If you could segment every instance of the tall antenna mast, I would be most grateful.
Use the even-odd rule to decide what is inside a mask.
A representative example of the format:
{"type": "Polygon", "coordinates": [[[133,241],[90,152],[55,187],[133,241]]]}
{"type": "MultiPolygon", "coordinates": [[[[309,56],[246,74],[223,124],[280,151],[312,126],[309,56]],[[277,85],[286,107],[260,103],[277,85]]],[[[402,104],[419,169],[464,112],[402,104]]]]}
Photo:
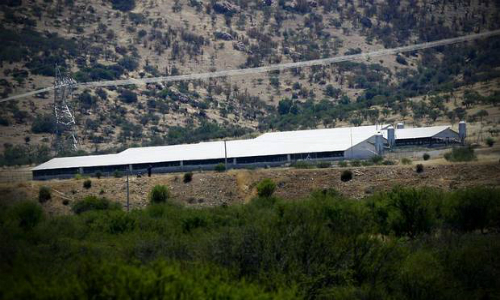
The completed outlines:
{"type": "Polygon", "coordinates": [[[58,153],[63,153],[69,150],[74,151],[78,150],[78,145],[76,135],[76,123],[72,112],[68,104],[69,100],[72,96],[72,94],[76,81],[71,78],[66,74],[62,75],[58,66],[57,65],[55,71],[56,75],[54,85],[54,109],[55,131],[55,148],[58,153]]]}

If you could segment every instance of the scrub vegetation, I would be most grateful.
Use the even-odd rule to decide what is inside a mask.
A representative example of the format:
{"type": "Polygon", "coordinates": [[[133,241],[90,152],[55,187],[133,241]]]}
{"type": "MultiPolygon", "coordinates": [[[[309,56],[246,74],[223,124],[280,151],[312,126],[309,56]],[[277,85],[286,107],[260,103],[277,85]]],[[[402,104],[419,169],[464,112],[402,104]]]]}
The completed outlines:
{"type": "MultiPolygon", "coordinates": [[[[105,199],[95,197],[76,202],[74,206],[76,215],[47,217],[37,201],[21,201],[0,210],[0,294],[2,299],[45,298],[133,298],[199,299],[203,298],[246,299],[493,299],[498,295],[500,283],[500,222],[500,189],[477,187],[449,192],[428,188],[417,189],[397,187],[387,192],[380,192],[362,200],[346,199],[336,190],[317,190],[301,201],[288,201],[264,193],[247,204],[196,209],[188,208],[171,201],[150,204],[147,208],[126,213],[105,199]]],[[[274,185],[268,181],[260,187],[274,185]]]]}

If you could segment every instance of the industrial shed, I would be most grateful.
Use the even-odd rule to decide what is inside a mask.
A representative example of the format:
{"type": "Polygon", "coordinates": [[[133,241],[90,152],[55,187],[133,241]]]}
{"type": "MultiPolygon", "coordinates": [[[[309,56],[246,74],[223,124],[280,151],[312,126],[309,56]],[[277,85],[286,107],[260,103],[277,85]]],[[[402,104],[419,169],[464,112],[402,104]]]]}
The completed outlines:
{"type": "Polygon", "coordinates": [[[385,131],[384,129],[383,134],[390,148],[405,146],[416,146],[421,145],[430,147],[435,146],[462,143],[465,136],[465,123],[461,121],[459,128],[459,134],[447,126],[420,127],[418,128],[405,128],[400,124],[395,130],[391,125],[385,131]]]}
{"type": "Polygon", "coordinates": [[[92,175],[99,172],[103,175],[110,175],[117,170],[123,172],[128,170],[132,173],[145,172],[150,165],[155,172],[168,172],[213,169],[216,164],[223,163],[227,160],[229,168],[236,168],[270,166],[276,166],[300,160],[322,160],[363,159],[382,154],[384,141],[381,131],[385,127],[379,126],[360,126],[362,127],[339,128],[267,133],[253,139],[224,141],[205,142],[196,144],[191,144],[151,147],[131,148],[117,154],[100,155],[62,158],[55,158],[32,169],[34,179],[69,178],[78,173],[86,175],[92,175]]]}
{"type": "Polygon", "coordinates": [[[319,161],[323,160],[366,159],[376,155],[382,155],[385,149],[408,145],[426,145],[458,143],[465,138],[465,123],[461,122],[459,127],[461,131],[457,133],[448,126],[442,126],[419,128],[405,128],[399,124],[396,130],[390,125],[383,125],[325,129],[304,130],[283,132],[272,132],[263,134],[253,139],[205,142],[201,143],[153,147],[131,148],[117,154],[83,156],[77,157],[55,158],[32,169],[34,179],[39,180],[58,178],[72,178],[75,174],[94,175],[99,172],[104,176],[112,175],[115,171],[135,173],[144,172],[151,166],[156,173],[201,170],[211,170],[218,164],[227,162],[229,168],[261,167],[266,166],[277,166],[302,160],[319,161]]]}

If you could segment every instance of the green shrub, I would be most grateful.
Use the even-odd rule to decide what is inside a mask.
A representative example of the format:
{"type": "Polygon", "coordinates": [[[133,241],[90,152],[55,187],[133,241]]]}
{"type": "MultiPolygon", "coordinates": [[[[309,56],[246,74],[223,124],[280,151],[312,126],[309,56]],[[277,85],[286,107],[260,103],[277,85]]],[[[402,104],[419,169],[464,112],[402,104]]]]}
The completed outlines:
{"type": "Polygon", "coordinates": [[[478,188],[469,188],[457,191],[452,194],[447,201],[446,219],[448,224],[453,228],[463,231],[470,231],[479,230],[483,231],[489,227],[500,227],[500,189],[484,188],[476,187],[478,188]]]}
{"type": "Polygon", "coordinates": [[[90,189],[92,185],[92,183],[90,179],[86,179],[83,183],[83,188],[88,189],[90,189]]]}
{"type": "Polygon", "coordinates": [[[314,165],[310,163],[303,161],[297,161],[293,163],[292,162],[291,167],[299,169],[309,169],[314,168],[314,165]]]}
{"type": "Polygon", "coordinates": [[[363,160],[362,162],[361,160],[361,165],[364,166],[372,166],[375,164],[370,160],[363,160]]]}
{"type": "Polygon", "coordinates": [[[185,173],[183,177],[183,181],[184,183],[188,183],[192,181],[193,175],[193,173],[191,172],[187,172],[189,173],[185,173]]]}
{"type": "Polygon", "coordinates": [[[353,176],[353,174],[351,170],[346,170],[341,173],[341,181],[343,182],[347,182],[351,180],[352,180],[353,176]]]}
{"type": "Polygon", "coordinates": [[[381,163],[384,165],[395,165],[396,163],[395,161],[389,160],[385,160],[381,163]]]}
{"type": "Polygon", "coordinates": [[[405,158],[407,157],[401,159],[401,163],[404,165],[410,165],[412,164],[412,160],[409,158],[405,158]]]}
{"type": "Polygon", "coordinates": [[[350,163],[352,167],[357,167],[361,166],[361,161],[357,160],[352,160],[350,163]]]}
{"type": "Polygon", "coordinates": [[[423,156],[424,161],[426,161],[430,159],[430,155],[428,153],[424,153],[423,156]]]}
{"type": "Polygon", "coordinates": [[[431,230],[436,220],[436,204],[441,198],[440,194],[431,189],[421,189],[397,187],[384,195],[385,201],[384,214],[386,219],[381,224],[382,227],[386,226],[387,230],[394,233],[398,236],[406,236],[413,238],[422,233],[429,233],[431,230]]]}
{"type": "Polygon", "coordinates": [[[400,271],[399,282],[401,283],[401,287],[400,291],[403,296],[402,299],[413,299],[417,300],[434,299],[441,299],[446,278],[443,267],[436,256],[432,255],[432,253],[421,250],[409,255],[403,262],[400,271]]]}
{"type": "Polygon", "coordinates": [[[276,188],[276,184],[270,179],[268,178],[264,179],[257,185],[257,193],[259,197],[263,197],[266,198],[271,197],[274,192],[276,188]]]}
{"type": "Polygon", "coordinates": [[[95,175],[97,179],[100,179],[102,177],[102,173],[100,172],[96,172],[95,175]]]}
{"type": "Polygon", "coordinates": [[[44,203],[50,200],[51,198],[51,191],[50,187],[45,186],[41,186],[39,189],[38,200],[40,203],[44,203]]]}
{"type": "Polygon", "coordinates": [[[338,163],[339,167],[342,167],[343,168],[348,166],[348,163],[345,161],[341,161],[338,163]]]}
{"type": "Polygon", "coordinates": [[[371,156],[370,161],[373,163],[378,165],[378,164],[382,163],[383,159],[384,159],[383,157],[379,155],[376,155],[372,157],[371,156]]]}
{"type": "Polygon", "coordinates": [[[51,114],[48,114],[44,115],[37,115],[33,121],[31,129],[33,133],[53,133],[55,130],[55,122],[54,118],[51,114]]]}
{"type": "Polygon", "coordinates": [[[457,147],[453,148],[451,152],[445,153],[444,158],[449,161],[454,162],[462,162],[476,160],[476,156],[474,150],[471,146],[466,146],[468,147],[457,147]]]}
{"type": "Polygon", "coordinates": [[[75,180],[79,180],[83,179],[83,178],[82,174],[78,173],[76,173],[74,178],[75,180]]]}
{"type": "Polygon", "coordinates": [[[494,143],[495,145],[495,141],[492,137],[488,137],[486,140],[486,144],[490,147],[493,147],[494,143]]]}
{"type": "Polygon", "coordinates": [[[417,164],[416,167],[416,172],[418,173],[422,173],[424,170],[424,166],[421,164],[417,164]]]}
{"type": "Polygon", "coordinates": [[[91,196],[87,196],[82,200],[75,201],[72,206],[72,211],[76,214],[80,214],[88,211],[99,210],[116,210],[121,209],[121,205],[119,203],[113,202],[104,197],[100,198],[92,195],[91,196]]]}
{"type": "Polygon", "coordinates": [[[220,163],[216,165],[214,169],[217,172],[222,172],[226,171],[226,169],[225,164],[221,163],[220,163]]]}
{"type": "Polygon", "coordinates": [[[40,205],[35,202],[31,201],[22,201],[13,205],[11,209],[11,215],[16,223],[19,227],[25,230],[29,230],[33,228],[42,221],[43,217],[43,211],[40,205]]]}
{"type": "Polygon", "coordinates": [[[121,178],[123,176],[121,171],[117,170],[116,169],[113,173],[113,176],[116,178],[121,178]]]}
{"type": "Polygon", "coordinates": [[[327,168],[331,167],[331,163],[329,162],[319,162],[317,165],[318,168],[327,168]]]}
{"type": "Polygon", "coordinates": [[[170,193],[168,187],[165,185],[155,185],[149,194],[149,199],[150,203],[154,204],[159,203],[165,203],[170,197],[170,193]]]}

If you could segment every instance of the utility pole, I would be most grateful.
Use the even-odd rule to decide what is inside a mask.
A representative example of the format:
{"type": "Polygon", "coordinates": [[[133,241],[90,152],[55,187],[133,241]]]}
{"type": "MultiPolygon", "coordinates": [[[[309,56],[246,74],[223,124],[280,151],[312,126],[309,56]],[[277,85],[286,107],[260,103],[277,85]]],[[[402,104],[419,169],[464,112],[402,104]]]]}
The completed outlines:
{"type": "Polygon", "coordinates": [[[127,171],[126,189],[127,195],[127,212],[129,212],[129,205],[130,207],[129,200],[129,171],[127,171]]]}
{"type": "Polygon", "coordinates": [[[224,144],[225,156],[225,169],[228,170],[227,159],[227,151],[226,140],[224,140],[224,144]]]}
{"type": "Polygon", "coordinates": [[[76,122],[69,102],[72,96],[72,93],[76,82],[66,74],[62,75],[58,66],[56,66],[55,74],[56,73],[54,84],[54,111],[55,129],[55,145],[57,153],[65,153],[69,148],[72,152],[78,150],[78,144],[76,134],[76,122]]]}

